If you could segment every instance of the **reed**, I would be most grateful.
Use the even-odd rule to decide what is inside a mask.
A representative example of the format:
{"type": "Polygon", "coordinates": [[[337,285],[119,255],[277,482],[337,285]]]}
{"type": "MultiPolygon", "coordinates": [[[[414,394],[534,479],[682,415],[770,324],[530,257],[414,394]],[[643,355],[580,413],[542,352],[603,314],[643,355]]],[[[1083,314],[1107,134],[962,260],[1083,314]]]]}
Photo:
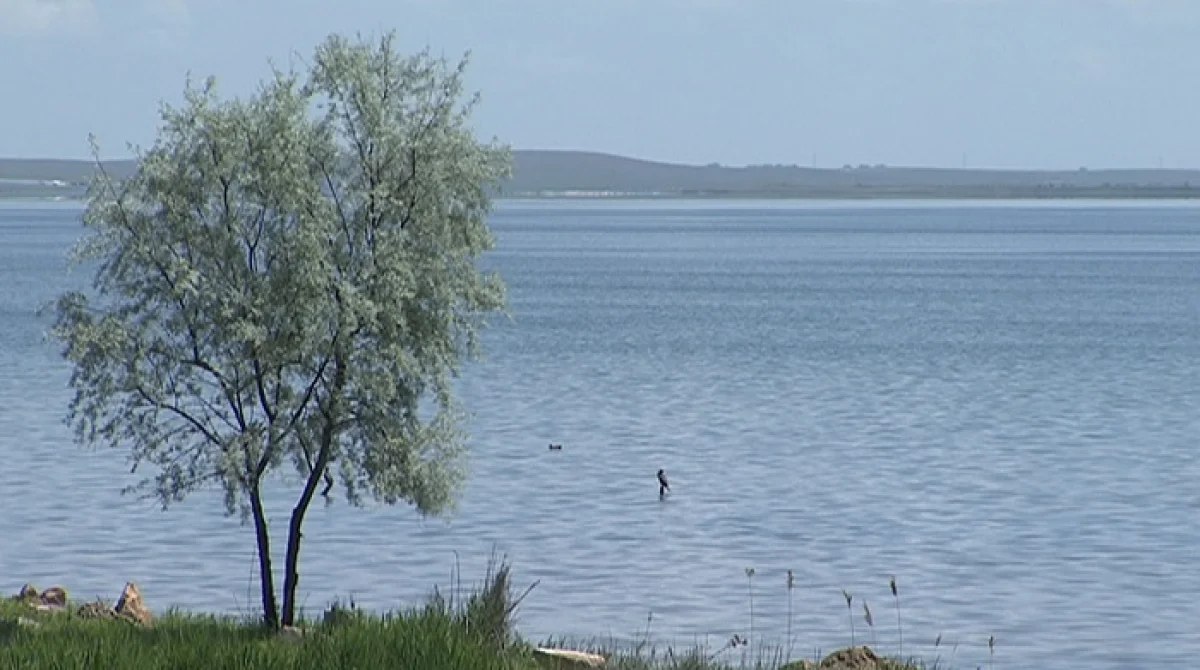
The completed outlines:
{"type": "Polygon", "coordinates": [[[754,635],[754,609],[753,586],[753,579],[755,575],[755,569],[752,567],[746,567],[745,572],[748,582],[749,608],[749,629],[748,640],[753,643],[754,635]]]}
{"type": "Polygon", "coordinates": [[[788,601],[787,604],[787,617],[786,628],[787,648],[785,656],[785,662],[791,660],[791,656],[793,649],[792,622],[793,616],[793,595],[795,584],[793,571],[789,568],[786,573],[786,584],[788,601]]]}
{"type": "Polygon", "coordinates": [[[855,647],[854,620],[852,607],[853,595],[844,589],[842,591],[848,610],[850,626],[851,640],[851,648],[855,647]]]}
{"type": "MultiPolygon", "coordinates": [[[[892,595],[894,600],[896,611],[899,640],[899,655],[903,658],[903,629],[901,619],[901,610],[897,584],[894,574],[890,579],[889,584],[892,595]]],[[[940,640],[940,634],[938,639],[940,640]]]]}
{"type": "Polygon", "coordinates": [[[864,617],[871,633],[873,647],[878,648],[877,638],[875,632],[873,618],[868,602],[864,599],[863,601],[864,617]]]}

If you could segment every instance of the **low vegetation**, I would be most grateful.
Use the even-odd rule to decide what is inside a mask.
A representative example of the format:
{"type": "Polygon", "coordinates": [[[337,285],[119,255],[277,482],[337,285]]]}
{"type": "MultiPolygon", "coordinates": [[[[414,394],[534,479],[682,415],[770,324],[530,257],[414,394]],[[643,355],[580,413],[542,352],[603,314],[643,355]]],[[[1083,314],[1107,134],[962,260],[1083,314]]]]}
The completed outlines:
{"type": "Polygon", "coordinates": [[[499,653],[477,635],[472,635],[459,617],[430,605],[423,609],[389,617],[354,617],[339,625],[321,623],[305,629],[301,639],[271,633],[269,628],[229,619],[177,614],[161,618],[152,628],[142,628],[117,620],[86,620],[64,613],[5,625],[0,653],[0,667],[73,669],[112,668],[166,669],[203,668],[237,668],[256,669],[413,667],[418,668],[528,668],[528,654],[499,653]]]}
{"type": "Polygon", "coordinates": [[[17,600],[0,600],[0,668],[53,668],[57,670],[104,668],[172,669],[311,669],[350,668],[523,669],[581,667],[544,655],[538,648],[574,649],[605,657],[604,667],[624,670],[847,669],[914,670],[939,667],[937,660],[929,664],[876,657],[865,645],[837,651],[817,660],[795,660],[789,644],[773,645],[735,635],[719,649],[696,647],[681,649],[653,645],[649,631],[636,644],[623,646],[612,643],[549,641],[537,646],[520,638],[515,631],[515,611],[536,584],[514,597],[510,564],[493,561],[482,584],[462,598],[463,588],[456,584],[448,596],[436,590],[422,607],[380,615],[364,612],[352,601],[334,603],[316,617],[301,616],[296,627],[278,631],[253,619],[166,612],[147,627],[123,618],[97,620],[77,615],[73,606],[59,612],[40,612],[17,600]]]}

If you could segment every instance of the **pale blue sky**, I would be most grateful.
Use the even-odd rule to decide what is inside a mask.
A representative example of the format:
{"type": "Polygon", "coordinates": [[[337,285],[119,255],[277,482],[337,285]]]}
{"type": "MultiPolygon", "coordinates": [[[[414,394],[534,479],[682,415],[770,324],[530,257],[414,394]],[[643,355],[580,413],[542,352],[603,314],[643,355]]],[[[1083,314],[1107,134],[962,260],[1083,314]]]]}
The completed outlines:
{"type": "Polygon", "coordinates": [[[284,63],[293,50],[305,55],[329,32],[397,30],[402,47],[412,51],[426,45],[455,58],[468,48],[474,51],[469,83],[484,96],[475,127],[516,147],[588,149],[677,162],[737,164],[782,162],[831,166],[852,163],[960,166],[1024,167],[1200,167],[1200,0],[35,0],[0,0],[0,156],[85,157],[87,132],[96,132],[107,155],[126,155],[125,141],[147,144],[154,138],[158,100],[179,101],[186,73],[215,74],[224,93],[245,94],[268,72],[268,58],[284,63]]]}

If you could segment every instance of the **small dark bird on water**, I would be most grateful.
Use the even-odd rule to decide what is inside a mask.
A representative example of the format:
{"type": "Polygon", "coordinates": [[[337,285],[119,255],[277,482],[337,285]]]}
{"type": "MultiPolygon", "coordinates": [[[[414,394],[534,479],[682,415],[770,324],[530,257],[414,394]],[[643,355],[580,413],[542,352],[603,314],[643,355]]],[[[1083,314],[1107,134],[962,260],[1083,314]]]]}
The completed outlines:
{"type": "Polygon", "coordinates": [[[561,444],[556,444],[553,443],[549,444],[549,450],[553,451],[558,450],[562,450],[562,447],[563,448],[561,444]]]}
{"type": "Polygon", "coordinates": [[[660,484],[660,499],[665,497],[666,493],[670,491],[670,487],[667,478],[663,469],[659,469],[657,473],[657,477],[660,484]]]}

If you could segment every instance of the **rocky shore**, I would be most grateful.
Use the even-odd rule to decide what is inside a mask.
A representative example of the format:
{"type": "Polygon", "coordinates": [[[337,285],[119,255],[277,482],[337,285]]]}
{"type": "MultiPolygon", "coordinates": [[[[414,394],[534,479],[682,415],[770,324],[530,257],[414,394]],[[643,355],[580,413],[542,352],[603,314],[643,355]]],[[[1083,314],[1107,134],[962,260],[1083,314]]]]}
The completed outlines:
{"type": "MultiPolygon", "coordinates": [[[[127,582],[121,592],[114,606],[99,600],[85,603],[75,609],[74,614],[80,618],[91,619],[119,619],[143,626],[150,626],[154,623],[152,614],[145,604],[140,591],[134,582],[127,582]]],[[[68,611],[69,601],[67,591],[58,585],[39,592],[35,586],[27,583],[11,599],[27,606],[36,612],[54,613],[68,611]]],[[[36,625],[32,619],[24,619],[26,625],[36,625]]]]}

